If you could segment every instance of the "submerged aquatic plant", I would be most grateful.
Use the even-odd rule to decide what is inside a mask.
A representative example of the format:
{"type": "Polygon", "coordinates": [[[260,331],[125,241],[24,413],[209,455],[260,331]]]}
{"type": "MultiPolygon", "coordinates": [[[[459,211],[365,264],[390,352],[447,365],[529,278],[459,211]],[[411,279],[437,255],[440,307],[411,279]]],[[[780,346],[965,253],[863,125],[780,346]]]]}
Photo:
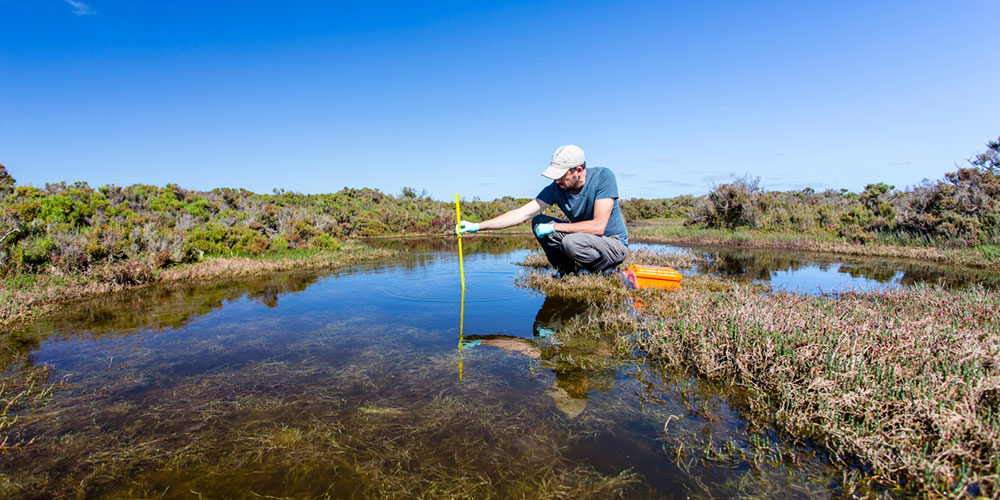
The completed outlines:
{"type": "MultiPolygon", "coordinates": [[[[574,430],[556,414],[545,397],[512,404],[502,382],[469,374],[461,384],[454,375],[454,354],[440,355],[430,359],[405,353],[392,339],[359,351],[345,364],[307,357],[297,361],[261,361],[248,366],[227,366],[195,376],[155,382],[141,375],[98,384],[102,389],[62,397],[18,426],[22,435],[35,437],[33,446],[13,451],[8,460],[0,461],[0,497],[60,496],[65,497],[150,498],[187,497],[193,492],[211,498],[269,496],[284,498],[614,498],[637,487],[637,477],[632,472],[606,473],[567,457],[563,446],[574,430]]],[[[299,348],[322,353],[323,344],[307,338],[299,348]]]]}
{"type": "Polygon", "coordinates": [[[27,441],[12,435],[12,429],[20,418],[19,410],[26,407],[38,407],[47,402],[53,391],[57,386],[63,386],[63,381],[57,384],[47,382],[51,371],[48,366],[38,367],[22,366],[9,376],[0,381],[0,455],[7,454],[24,446],[32,444],[32,440],[27,441]]]}

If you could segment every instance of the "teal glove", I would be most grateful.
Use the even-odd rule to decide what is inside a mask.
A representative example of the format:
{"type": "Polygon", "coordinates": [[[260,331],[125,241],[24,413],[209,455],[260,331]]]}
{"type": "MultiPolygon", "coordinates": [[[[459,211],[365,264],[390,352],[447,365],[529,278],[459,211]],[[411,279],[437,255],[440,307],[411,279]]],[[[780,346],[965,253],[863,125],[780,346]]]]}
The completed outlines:
{"type": "Polygon", "coordinates": [[[463,220],[456,227],[456,234],[460,235],[464,233],[475,233],[479,231],[479,225],[480,224],[463,220]]]}
{"type": "Polygon", "coordinates": [[[551,329],[542,327],[537,327],[536,330],[537,334],[541,337],[546,338],[550,337],[555,334],[555,331],[551,329]]]}
{"type": "Polygon", "coordinates": [[[540,238],[555,232],[554,223],[543,223],[535,226],[534,231],[536,237],[540,238]]]}

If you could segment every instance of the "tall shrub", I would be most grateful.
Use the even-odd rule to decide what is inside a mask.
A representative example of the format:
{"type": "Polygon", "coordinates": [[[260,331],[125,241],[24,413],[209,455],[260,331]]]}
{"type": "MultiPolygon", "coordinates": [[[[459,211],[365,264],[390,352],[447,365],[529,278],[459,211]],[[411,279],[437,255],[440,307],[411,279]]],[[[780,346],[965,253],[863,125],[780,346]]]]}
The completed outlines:
{"type": "Polygon", "coordinates": [[[701,199],[695,207],[690,217],[686,220],[686,224],[698,224],[710,227],[722,227],[732,229],[739,227],[757,228],[760,222],[761,210],[759,205],[761,190],[759,186],[760,177],[735,177],[733,182],[716,186],[705,198],[701,199]]]}

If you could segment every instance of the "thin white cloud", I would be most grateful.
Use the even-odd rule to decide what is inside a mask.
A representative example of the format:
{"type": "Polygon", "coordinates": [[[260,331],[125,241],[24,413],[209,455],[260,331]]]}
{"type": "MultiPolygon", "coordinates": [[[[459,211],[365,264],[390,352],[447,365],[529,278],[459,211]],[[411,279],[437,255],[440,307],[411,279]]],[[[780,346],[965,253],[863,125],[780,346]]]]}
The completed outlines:
{"type": "Polygon", "coordinates": [[[670,185],[678,187],[694,187],[695,184],[683,182],[679,182],[673,179],[655,179],[657,180],[652,180],[647,183],[652,184],[661,184],[670,185]]]}
{"type": "Polygon", "coordinates": [[[703,176],[699,179],[701,183],[706,184],[714,184],[723,183],[728,180],[732,179],[732,174],[712,173],[708,175],[703,176]]]}
{"type": "Polygon", "coordinates": [[[77,15],[89,15],[95,13],[90,6],[86,3],[81,1],[75,0],[65,0],[73,9],[73,13],[77,15]]]}
{"type": "Polygon", "coordinates": [[[676,159],[675,157],[664,156],[666,157],[656,157],[651,159],[652,162],[657,163],[669,163],[677,160],[676,159]]]}

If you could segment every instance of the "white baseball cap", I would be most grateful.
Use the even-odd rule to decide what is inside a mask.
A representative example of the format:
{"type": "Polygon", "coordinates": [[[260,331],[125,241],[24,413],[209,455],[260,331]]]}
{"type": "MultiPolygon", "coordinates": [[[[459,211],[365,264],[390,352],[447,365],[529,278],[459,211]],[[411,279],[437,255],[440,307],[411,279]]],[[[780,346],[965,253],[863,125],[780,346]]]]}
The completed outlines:
{"type": "Polygon", "coordinates": [[[549,166],[542,173],[543,176],[554,180],[561,178],[569,169],[585,164],[585,156],[582,149],[574,145],[565,145],[560,147],[554,152],[549,166]]]}

